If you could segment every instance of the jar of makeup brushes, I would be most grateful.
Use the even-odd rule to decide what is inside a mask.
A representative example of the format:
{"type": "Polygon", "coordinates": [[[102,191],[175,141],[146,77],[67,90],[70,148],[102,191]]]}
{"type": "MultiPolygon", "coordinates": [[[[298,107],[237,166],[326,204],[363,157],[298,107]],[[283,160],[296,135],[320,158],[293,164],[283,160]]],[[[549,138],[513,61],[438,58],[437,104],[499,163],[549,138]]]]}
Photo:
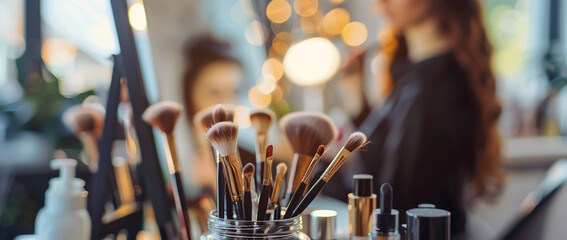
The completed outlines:
{"type": "Polygon", "coordinates": [[[302,222],[301,215],[293,218],[277,220],[257,221],[234,220],[218,218],[216,213],[214,210],[210,212],[208,224],[209,232],[202,235],[200,239],[203,240],[214,240],[237,239],[270,239],[309,240],[309,236],[301,232],[302,226],[302,222]]]}

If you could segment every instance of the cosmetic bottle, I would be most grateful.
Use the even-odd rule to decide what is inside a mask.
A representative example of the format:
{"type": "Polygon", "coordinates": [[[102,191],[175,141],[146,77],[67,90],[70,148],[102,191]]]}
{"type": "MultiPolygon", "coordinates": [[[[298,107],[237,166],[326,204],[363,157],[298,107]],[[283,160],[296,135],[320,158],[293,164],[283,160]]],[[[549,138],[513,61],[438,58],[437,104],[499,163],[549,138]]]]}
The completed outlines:
{"type": "Polygon", "coordinates": [[[422,206],[417,208],[411,209],[406,212],[407,220],[407,225],[406,234],[408,240],[423,240],[427,239],[446,240],[450,240],[450,219],[451,213],[448,211],[431,207],[424,207],[422,206]]]}
{"type": "Polygon", "coordinates": [[[86,201],[87,193],[84,188],[84,181],[75,177],[75,168],[77,164],[76,160],[70,159],[54,159],[50,164],[52,169],[59,169],[60,173],[59,178],[54,178],[49,181],[49,187],[46,192],[45,203],[45,207],[40,210],[36,219],[35,228],[35,233],[38,240],[85,240],[90,239],[91,229],[91,220],[86,208],[86,201]]]}
{"type": "Polygon", "coordinates": [[[399,217],[399,213],[396,209],[392,209],[393,195],[392,196],[393,191],[391,186],[386,183],[381,186],[380,193],[380,208],[373,211],[373,217],[374,221],[371,235],[369,239],[374,240],[400,240],[400,235],[398,231],[399,217]]]}
{"type": "Polygon", "coordinates": [[[372,212],[376,207],[376,200],[377,196],[373,192],[373,176],[366,174],[358,174],[353,176],[353,193],[348,194],[349,202],[348,208],[349,210],[349,234],[351,240],[355,240],[362,239],[367,240],[372,228],[372,212]]]}
{"type": "Polygon", "coordinates": [[[312,240],[333,240],[337,239],[336,236],[336,230],[337,212],[333,210],[315,210],[310,213],[310,231],[309,235],[312,240]]]}

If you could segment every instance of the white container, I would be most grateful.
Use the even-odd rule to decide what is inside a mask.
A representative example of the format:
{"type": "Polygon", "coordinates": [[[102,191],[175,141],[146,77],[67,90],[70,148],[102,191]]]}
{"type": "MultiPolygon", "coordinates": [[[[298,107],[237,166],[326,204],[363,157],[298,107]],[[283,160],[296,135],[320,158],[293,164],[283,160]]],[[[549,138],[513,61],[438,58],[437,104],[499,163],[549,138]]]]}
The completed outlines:
{"type": "Polygon", "coordinates": [[[51,161],[51,169],[60,169],[60,174],[58,178],[54,178],[50,180],[48,189],[46,193],[45,207],[40,210],[37,216],[35,226],[35,234],[38,240],[86,240],[90,239],[91,229],[91,220],[86,208],[86,202],[87,192],[84,188],[84,181],[75,177],[75,168],[77,164],[76,160],[70,159],[56,159],[51,161]]]}

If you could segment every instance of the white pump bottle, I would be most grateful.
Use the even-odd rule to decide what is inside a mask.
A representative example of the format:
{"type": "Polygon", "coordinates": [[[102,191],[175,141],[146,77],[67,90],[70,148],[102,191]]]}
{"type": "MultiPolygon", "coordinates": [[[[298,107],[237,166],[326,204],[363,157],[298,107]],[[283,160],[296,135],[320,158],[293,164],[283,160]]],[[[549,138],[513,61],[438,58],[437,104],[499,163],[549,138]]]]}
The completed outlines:
{"type": "Polygon", "coordinates": [[[86,240],[90,239],[91,229],[91,220],[89,214],[86,209],[86,202],[87,192],[84,188],[84,181],[75,177],[75,168],[77,164],[76,160],[70,159],[55,159],[50,162],[51,169],[60,169],[60,177],[51,179],[49,183],[49,187],[46,193],[45,207],[40,210],[37,216],[35,226],[35,234],[38,240],[86,240]]]}

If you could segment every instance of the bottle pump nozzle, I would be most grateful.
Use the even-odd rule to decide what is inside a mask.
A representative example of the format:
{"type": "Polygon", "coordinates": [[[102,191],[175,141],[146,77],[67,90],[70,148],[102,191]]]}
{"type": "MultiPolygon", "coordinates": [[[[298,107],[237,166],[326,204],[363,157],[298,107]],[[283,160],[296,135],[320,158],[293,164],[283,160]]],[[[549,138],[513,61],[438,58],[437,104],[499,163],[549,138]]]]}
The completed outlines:
{"type": "Polygon", "coordinates": [[[53,169],[59,169],[60,171],[59,177],[59,181],[57,181],[56,189],[60,191],[71,191],[73,187],[73,183],[75,176],[75,169],[77,164],[76,160],[72,159],[55,159],[50,162],[50,167],[53,169]]]}

